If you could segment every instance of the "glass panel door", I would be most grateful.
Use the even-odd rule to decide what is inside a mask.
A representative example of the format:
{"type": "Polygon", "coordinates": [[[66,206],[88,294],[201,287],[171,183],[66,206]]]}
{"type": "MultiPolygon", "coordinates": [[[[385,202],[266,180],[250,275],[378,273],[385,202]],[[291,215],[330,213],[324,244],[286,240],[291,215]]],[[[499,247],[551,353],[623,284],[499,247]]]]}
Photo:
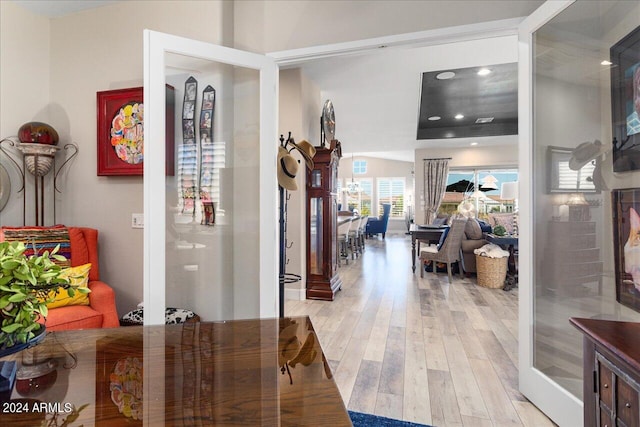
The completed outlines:
{"type": "Polygon", "coordinates": [[[323,226],[324,222],[323,209],[323,199],[320,197],[315,197],[310,199],[310,241],[309,245],[310,249],[309,256],[311,274],[322,275],[323,273],[323,254],[324,249],[323,244],[324,240],[323,236],[324,236],[323,226]]]}
{"type": "Polygon", "coordinates": [[[525,23],[529,28],[528,51],[522,55],[525,63],[530,61],[531,91],[531,129],[523,136],[529,143],[521,144],[521,192],[521,222],[526,228],[521,240],[531,242],[520,246],[521,277],[520,378],[521,391],[559,425],[581,425],[593,420],[583,418],[583,381],[593,381],[592,377],[583,378],[582,335],[569,324],[569,317],[640,321],[640,303],[621,302],[619,295],[627,293],[632,301],[640,301],[633,286],[621,287],[617,282],[616,245],[613,230],[617,227],[612,216],[612,189],[640,187],[640,176],[637,171],[624,174],[617,173],[618,166],[614,151],[615,123],[615,79],[622,66],[611,50],[621,39],[639,28],[640,4],[636,2],[611,1],[605,2],[546,3],[533,17],[537,24],[525,23]]]}
{"type": "Polygon", "coordinates": [[[177,154],[175,175],[167,177],[166,184],[166,302],[167,307],[183,307],[194,311],[203,320],[219,320],[259,316],[259,244],[259,170],[259,71],[168,53],[166,57],[167,83],[175,88],[176,97],[175,136],[177,154]],[[235,304],[236,297],[241,298],[242,304],[235,304]]]}
{"type": "Polygon", "coordinates": [[[151,31],[145,33],[148,60],[145,64],[145,141],[158,140],[165,116],[158,106],[158,86],[170,85],[175,96],[174,114],[167,113],[166,120],[174,122],[173,149],[161,156],[152,142],[146,143],[145,160],[145,324],[164,323],[164,307],[183,308],[194,312],[204,321],[277,316],[277,238],[273,231],[276,220],[276,185],[275,162],[277,142],[275,128],[276,99],[275,95],[277,68],[270,58],[151,31]],[[164,159],[174,163],[174,174],[165,174],[164,159]]]}

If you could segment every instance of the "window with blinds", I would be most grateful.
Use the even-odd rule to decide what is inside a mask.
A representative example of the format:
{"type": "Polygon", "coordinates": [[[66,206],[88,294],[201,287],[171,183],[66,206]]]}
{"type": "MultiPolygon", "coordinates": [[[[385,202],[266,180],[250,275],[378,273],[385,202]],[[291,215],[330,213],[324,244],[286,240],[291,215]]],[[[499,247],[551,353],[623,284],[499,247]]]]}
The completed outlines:
{"type": "Polygon", "coordinates": [[[573,152],[570,148],[550,146],[547,149],[547,163],[548,173],[547,188],[548,192],[553,193],[586,192],[594,192],[598,191],[594,182],[593,176],[596,171],[597,159],[590,161],[583,165],[579,163],[582,167],[578,170],[574,170],[570,168],[570,164],[573,152]]]}
{"type": "Polygon", "coordinates": [[[378,205],[378,213],[382,213],[383,211],[382,205],[387,203],[391,205],[391,209],[390,218],[404,218],[405,178],[378,178],[377,181],[378,205]]]}
{"type": "Polygon", "coordinates": [[[558,190],[577,191],[595,191],[595,187],[592,178],[595,167],[595,162],[590,162],[577,171],[570,169],[569,165],[569,161],[560,161],[558,164],[558,190]]]}
{"type": "Polygon", "coordinates": [[[361,190],[359,193],[352,195],[347,194],[348,202],[348,207],[350,210],[357,209],[360,215],[372,216],[373,186],[372,179],[362,179],[354,181],[358,183],[361,190]]]}
{"type": "Polygon", "coordinates": [[[213,161],[211,169],[211,175],[212,179],[211,186],[212,190],[211,195],[216,208],[216,215],[223,216],[225,212],[221,197],[221,177],[220,179],[221,170],[226,167],[226,142],[212,142],[213,150],[213,161]]]}

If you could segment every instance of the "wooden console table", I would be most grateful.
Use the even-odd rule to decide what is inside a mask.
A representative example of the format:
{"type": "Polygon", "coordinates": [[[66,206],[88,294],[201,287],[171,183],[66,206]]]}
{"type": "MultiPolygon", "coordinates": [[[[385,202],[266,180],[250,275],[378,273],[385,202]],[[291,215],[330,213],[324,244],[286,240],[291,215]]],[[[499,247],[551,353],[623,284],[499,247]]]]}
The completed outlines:
{"type": "Polygon", "coordinates": [[[584,426],[640,426],[640,346],[637,341],[640,334],[640,323],[611,321],[593,319],[571,318],[570,323],[583,333],[583,376],[584,426]]]}
{"type": "Polygon", "coordinates": [[[78,416],[75,425],[116,426],[270,425],[295,426],[312,425],[351,426],[350,420],[309,318],[296,318],[190,323],[162,326],[139,326],[104,329],[52,332],[37,346],[5,358],[1,361],[16,361],[27,368],[54,366],[54,370],[43,377],[22,381],[3,395],[0,404],[2,425],[21,426],[40,425],[45,416],[57,416],[60,423],[68,416],[78,416]]]}

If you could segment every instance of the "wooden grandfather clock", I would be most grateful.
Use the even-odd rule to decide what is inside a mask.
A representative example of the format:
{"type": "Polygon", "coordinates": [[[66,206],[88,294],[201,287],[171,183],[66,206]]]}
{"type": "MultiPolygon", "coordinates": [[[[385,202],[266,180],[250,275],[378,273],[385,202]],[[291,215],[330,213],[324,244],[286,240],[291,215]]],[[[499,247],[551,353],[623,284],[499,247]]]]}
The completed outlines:
{"type": "Polygon", "coordinates": [[[307,266],[306,295],[307,299],[333,300],[335,294],[341,287],[342,283],[337,273],[339,259],[337,235],[337,177],[339,160],[342,155],[340,141],[332,140],[328,148],[324,147],[316,147],[316,154],[314,158],[314,168],[307,172],[307,200],[306,213],[307,237],[307,266]]]}

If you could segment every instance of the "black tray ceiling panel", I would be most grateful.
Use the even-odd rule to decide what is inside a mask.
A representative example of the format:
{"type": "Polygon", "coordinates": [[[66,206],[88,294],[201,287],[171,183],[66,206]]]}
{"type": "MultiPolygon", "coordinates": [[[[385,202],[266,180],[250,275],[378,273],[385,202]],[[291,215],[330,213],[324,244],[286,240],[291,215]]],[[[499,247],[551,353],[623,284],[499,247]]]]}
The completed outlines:
{"type": "Polygon", "coordinates": [[[430,139],[463,138],[508,135],[516,135],[518,131],[517,92],[517,63],[426,72],[422,76],[422,87],[417,135],[417,140],[430,139]],[[435,77],[444,72],[452,72],[456,74],[450,79],[439,79],[435,77]],[[492,122],[480,124],[475,123],[478,118],[493,118],[492,122]],[[486,75],[478,75],[478,71],[484,67],[492,72],[486,75]],[[465,115],[462,119],[455,119],[456,114],[465,115]],[[434,116],[438,116],[441,120],[428,120],[434,116]]]}

